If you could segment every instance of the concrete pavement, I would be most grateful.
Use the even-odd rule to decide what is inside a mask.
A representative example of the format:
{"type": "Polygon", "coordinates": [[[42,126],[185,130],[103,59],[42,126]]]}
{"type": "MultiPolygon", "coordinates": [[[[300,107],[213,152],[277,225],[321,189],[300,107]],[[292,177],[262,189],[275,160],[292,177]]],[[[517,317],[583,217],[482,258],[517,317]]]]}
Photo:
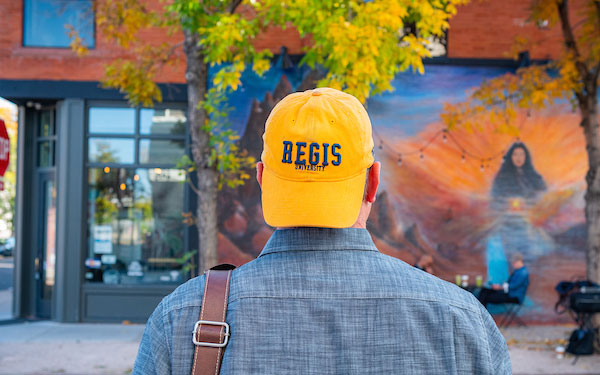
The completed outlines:
{"type": "Polygon", "coordinates": [[[513,327],[502,330],[509,348],[514,374],[600,374],[600,354],[589,356],[582,356],[573,364],[575,358],[567,353],[563,359],[557,359],[556,346],[562,346],[566,347],[569,336],[576,327],[571,325],[565,326],[547,326],[513,327]]]}
{"type": "Polygon", "coordinates": [[[131,373],[137,350],[145,325],[101,324],[64,324],[46,321],[40,322],[29,322],[6,325],[0,325],[0,374],[95,374],[126,374],[131,373]]]}
{"type": "MultiPolygon", "coordinates": [[[[144,326],[140,325],[108,324],[64,324],[46,321],[0,325],[0,374],[114,374],[130,374],[144,326]]],[[[562,359],[556,359],[555,346],[565,343],[574,326],[536,326],[524,328],[510,328],[503,331],[508,343],[515,375],[544,374],[600,374],[600,355],[582,357],[573,365],[573,357],[568,355],[562,359]]]]}

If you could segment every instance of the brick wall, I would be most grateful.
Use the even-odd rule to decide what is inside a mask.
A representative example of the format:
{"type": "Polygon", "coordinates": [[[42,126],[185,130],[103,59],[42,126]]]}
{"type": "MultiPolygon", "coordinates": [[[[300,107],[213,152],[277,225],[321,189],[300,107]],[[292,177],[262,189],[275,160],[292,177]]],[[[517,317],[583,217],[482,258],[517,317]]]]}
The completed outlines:
{"type": "MultiPolygon", "coordinates": [[[[451,29],[449,33],[449,57],[458,58],[506,58],[516,35],[521,34],[527,35],[540,44],[531,51],[531,58],[549,58],[558,56],[561,46],[560,32],[557,28],[541,29],[527,22],[529,0],[489,0],[485,1],[473,0],[470,4],[460,7],[458,14],[451,22],[451,29]]],[[[3,29],[0,35],[0,79],[88,80],[97,81],[103,76],[103,66],[121,54],[100,35],[96,35],[96,47],[86,56],[81,59],[68,49],[40,48],[22,48],[22,12],[23,0],[1,0],[0,5],[0,14],[4,15],[3,20],[3,29]]],[[[257,48],[270,48],[274,53],[278,53],[282,45],[287,46],[291,54],[301,53],[303,46],[307,43],[307,39],[301,39],[294,29],[270,29],[256,41],[257,48]]],[[[184,58],[180,52],[175,64],[164,67],[159,75],[160,82],[184,82],[184,58]]],[[[150,42],[162,42],[179,43],[183,37],[180,35],[168,37],[159,30],[144,33],[144,38],[150,42]]]]}
{"type": "MultiPolygon", "coordinates": [[[[80,58],[69,49],[49,48],[34,48],[22,46],[22,22],[23,0],[1,0],[0,5],[0,14],[8,15],[4,17],[3,30],[0,34],[0,79],[49,80],[93,81],[100,80],[104,72],[104,66],[115,58],[126,56],[116,48],[98,33],[96,35],[96,47],[90,50],[88,55],[80,58]]],[[[290,53],[295,54],[301,53],[305,40],[300,39],[297,32],[293,29],[282,30],[271,28],[256,41],[257,48],[270,48],[273,53],[278,53],[282,45],[287,46],[290,53]]],[[[164,67],[158,77],[160,82],[183,83],[185,67],[183,54],[179,48],[179,53],[175,56],[176,63],[164,67]]],[[[143,39],[151,43],[161,43],[165,41],[176,44],[182,41],[182,35],[174,35],[169,37],[160,30],[150,30],[143,33],[143,39]]]]}
{"type": "MultiPolygon", "coordinates": [[[[530,13],[531,0],[472,0],[469,4],[459,7],[457,15],[450,20],[450,27],[448,39],[448,57],[457,58],[507,58],[517,36],[524,36],[532,42],[533,46],[530,51],[530,57],[534,59],[549,59],[558,57],[562,50],[562,35],[559,26],[549,27],[539,27],[528,20],[530,13]]],[[[571,1],[570,6],[570,16],[573,25],[577,16],[577,9],[581,9],[582,1],[571,1]]]]}

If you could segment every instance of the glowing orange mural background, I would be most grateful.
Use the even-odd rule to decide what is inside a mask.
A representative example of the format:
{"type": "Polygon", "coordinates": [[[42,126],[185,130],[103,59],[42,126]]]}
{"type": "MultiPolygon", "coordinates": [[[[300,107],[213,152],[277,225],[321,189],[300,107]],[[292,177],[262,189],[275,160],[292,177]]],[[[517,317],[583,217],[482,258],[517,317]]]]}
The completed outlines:
{"type": "MultiPolygon", "coordinates": [[[[395,91],[372,99],[366,104],[375,130],[376,158],[382,162],[382,185],[367,226],[379,250],[413,265],[422,254],[431,254],[435,260],[434,270],[439,277],[454,282],[456,274],[482,275],[485,281],[489,275],[487,264],[490,251],[504,252],[507,258],[516,251],[523,252],[532,277],[523,311],[525,320],[540,322],[570,321],[568,317],[558,315],[552,310],[557,297],[554,287],[559,281],[585,275],[585,225],[583,196],[587,163],[584,140],[577,115],[565,104],[557,104],[545,111],[519,114],[516,123],[520,130],[519,140],[485,125],[473,132],[455,128],[444,137],[439,133],[444,127],[439,118],[444,102],[460,100],[467,89],[475,86],[484,79],[506,73],[506,68],[428,67],[424,76],[401,75],[394,82],[395,91]],[[512,200],[506,210],[493,209],[492,186],[508,149],[516,141],[524,142],[529,151],[534,168],[545,183],[545,190],[538,193],[535,199],[512,200]],[[435,141],[427,144],[437,134],[435,141]]],[[[257,256],[273,231],[262,219],[259,188],[253,180],[240,189],[223,191],[219,200],[220,260],[240,265],[257,256]]],[[[243,82],[248,94],[233,101],[246,101],[234,115],[234,126],[244,133],[240,144],[258,158],[262,149],[261,137],[268,114],[277,101],[293,91],[309,88],[305,73],[299,69],[288,71],[272,69],[269,82],[247,76],[243,82]]]]}

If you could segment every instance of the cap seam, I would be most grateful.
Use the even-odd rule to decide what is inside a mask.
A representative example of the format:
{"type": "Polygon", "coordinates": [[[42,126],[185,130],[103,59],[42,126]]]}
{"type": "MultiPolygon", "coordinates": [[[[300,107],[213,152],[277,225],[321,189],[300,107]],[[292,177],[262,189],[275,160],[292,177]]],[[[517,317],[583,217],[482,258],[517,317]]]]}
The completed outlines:
{"type": "Polygon", "coordinates": [[[280,179],[288,181],[305,183],[303,182],[336,182],[343,181],[354,178],[366,172],[367,167],[361,171],[348,177],[341,178],[335,179],[323,179],[315,180],[303,181],[299,181],[296,179],[285,177],[282,176],[271,169],[269,168],[265,165],[265,169],[266,169],[275,176],[280,179]]]}

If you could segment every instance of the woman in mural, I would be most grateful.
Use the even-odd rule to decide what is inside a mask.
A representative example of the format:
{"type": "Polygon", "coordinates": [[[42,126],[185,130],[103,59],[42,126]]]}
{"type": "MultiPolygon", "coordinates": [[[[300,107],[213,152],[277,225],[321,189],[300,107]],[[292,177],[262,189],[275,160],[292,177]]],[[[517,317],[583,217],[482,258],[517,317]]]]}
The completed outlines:
{"type": "Polygon", "coordinates": [[[494,203],[500,203],[499,208],[503,206],[506,208],[507,203],[511,206],[507,208],[519,208],[521,202],[526,204],[534,203],[540,192],[546,191],[546,185],[541,175],[534,168],[529,151],[523,142],[515,142],[504,156],[502,165],[494,180],[491,193],[494,203]]]}
{"type": "Polygon", "coordinates": [[[508,264],[506,260],[513,254],[519,252],[523,254],[527,260],[533,260],[541,255],[545,254],[553,249],[553,242],[543,229],[533,226],[529,218],[529,212],[547,189],[544,179],[535,169],[530,153],[526,145],[521,142],[514,142],[504,156],[503,162],[494,179],[491,191],[491,210],[496,219],[492,232],[488,239],[486,249],[488,272],[488,281],[503,282],[508,273],[508,264]]]}

